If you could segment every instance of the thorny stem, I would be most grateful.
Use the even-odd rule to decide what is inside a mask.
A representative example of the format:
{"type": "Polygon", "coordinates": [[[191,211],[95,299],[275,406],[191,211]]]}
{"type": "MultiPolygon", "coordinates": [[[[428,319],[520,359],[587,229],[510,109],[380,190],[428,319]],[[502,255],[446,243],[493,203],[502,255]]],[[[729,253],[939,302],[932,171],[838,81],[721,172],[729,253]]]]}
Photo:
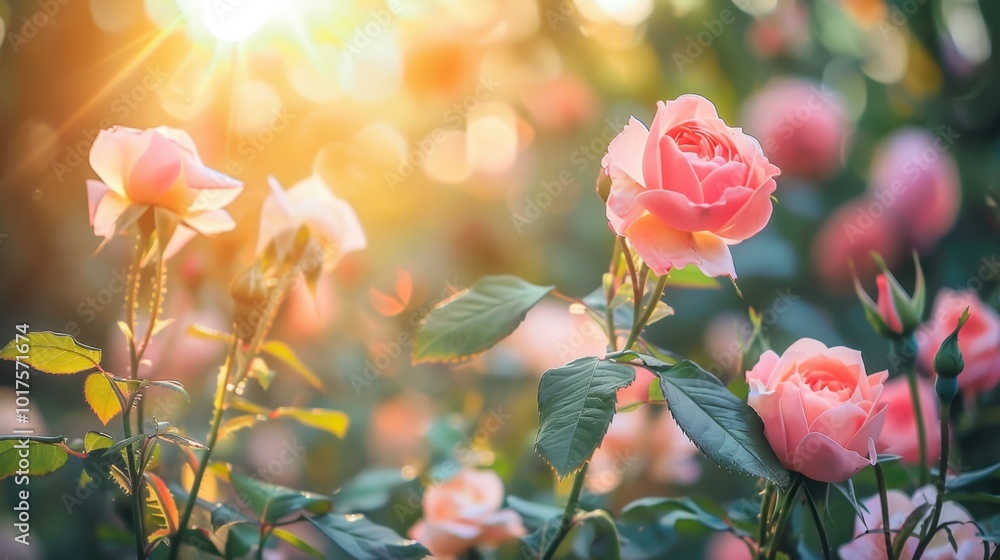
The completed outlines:
{"type": "Polygon", "coordinates": [[[786,528],[790,519],[796,497],[799,489],[802,483],[802,476],[796,476],[792,484],[780,505],[778,515],[772,537],[769,544],[767,556],[767,560],[773,560],[775,559],[786,528]]]}

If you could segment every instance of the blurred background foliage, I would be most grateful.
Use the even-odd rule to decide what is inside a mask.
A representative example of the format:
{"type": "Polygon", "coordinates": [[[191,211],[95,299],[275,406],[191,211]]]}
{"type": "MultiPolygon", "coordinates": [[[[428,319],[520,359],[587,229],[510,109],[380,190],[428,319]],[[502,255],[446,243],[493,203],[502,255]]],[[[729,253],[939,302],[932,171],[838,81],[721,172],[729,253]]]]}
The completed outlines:
{"type": "MultiPolygon", "coordinates": [[[[804,335],[861,349],[871,371],[886,368],[886,344],[870,332],[848,282],[850,258],[871,287],[869,250],[881,251],[905,286],[914,278],[910,250],[920,251],[930,287],[969,287],[997,307],[997,172],[1000,161],[1000,70],[996,56],[1000,3],[974,0],[477,0],[308,1],[42,0],[0,2],[0,127],[0,234],[0,326],[28,322],[33,330],[56,330],[107,350],[111,368],[124,368],[118,322],[129,243],[119,239],[96,256],[86,208],[87,151],[98,129],[117,124],[141,128],[164,124],[189,130],[207,164],[245,181],[245,192],[231,208],[238,229],[214,239],[197,238],[172,261],[166,314],[177,321],[155,341],[149,376],[182,380],[194,401],[167,406],[165,418],[202,438],[223,347],[183,334],[192,322],[223,329],[229,322],[228,281],[253,259],[257,217],[269,174],[287,186],[315,172],[356,208],[369,238],[369,249],[349,256],[320,286],[315,304],[301,289],[285,306],[273,335],[288,342],[326,384],[319,392],[283,370],[268,392],[247,386],[245,396],[260,403],[341,408],[353,420],[346,440],[276,420],[226,437],[216,456],[276,483],[329,494],[352,482],[335,500],[404,532],[419,516],[420,484],[442,480],[457,464],[490,466],[504,478],[509,495],[553,502],[551,472],[533,452],[537,380],[543,369],[595,350],[587,328],[558,301],[528,314],[530,334],[511,341],[467,365],[410,366],[413,327],[432,305],[487,274],[515,274],[579,298],[597,288],[614,241],[594,189],[605,147],[632,114],[648,124],[657,101],[693,91],[712,99],[727,122],[755,133],[773,161],[783,160],[774,216],[765,232],[733,249],[742,297],[725,281],[714,289],[671,287],[665,298],[677,313],[652,327],[653,340],[725,377],[737,373],[735,343],[750,306],[763,313],[765,333],[777,350],[804,335]],[[872,206],[877,182],[905,181],[903,202],[872,206]],[[889,163],[887,139],[907,127],[927,130],[889,163]],[[279,452],[294,441],[295,459],[280,463],[279,452]]],[[[68,558],[83,548],[117,555],[125,524],[106,486],[68,512],[62,496],[78,483],[78,465],[32,485],[35,543],[29,550],[9,548],[10,523],[0,523],[0,551],[12,558],[68,558]]],[[[608,488],[585,499],[614,508],[642,495],[704,494],[732,504],[753,494],[753,483],[706,463],[688,483],[654,480],[639,459],[618,470],[608,488]]],[[[102,427],[81,402],[82,378],[34,377],[32,389],[40,431],[71,436],[102,427]]],[[[976,467],[1000,460],[996,446],[962,445],[962,462],[976,467]]],[[[180,458],[170,455],[161,468],[171,481],[180,477],[180,458]]],[[[1,399],[13,402],[11,376],[3,376],[1,399]]],[[[0,486],[1,500],[11,504],[10,483],[0,486]]],[[[682,546],[699,551],[700,540],[685,540],[682,546]]]]}

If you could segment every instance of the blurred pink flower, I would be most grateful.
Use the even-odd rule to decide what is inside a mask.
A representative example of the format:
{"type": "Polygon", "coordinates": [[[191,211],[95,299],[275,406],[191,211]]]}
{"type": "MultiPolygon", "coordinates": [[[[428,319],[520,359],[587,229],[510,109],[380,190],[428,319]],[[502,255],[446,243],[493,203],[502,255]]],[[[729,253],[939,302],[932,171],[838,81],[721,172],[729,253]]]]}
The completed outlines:
{"type": "Polygon", "coordinates": [[[365,248],[367,243],[362,227],[352,207],[345,201],[334,196],[325,183],[318,175],[312,175],[285,191],[273,176],[269,178],[272,194],[263,202],[257,251],[260,255],[272,241],[281,256],[290,250],[297,230],[306,226],[325,251],[333,251],[323,256],[324,269],[330,269],[346,254],[365,248]]]}
{"type": "MultiPolygon", "coordinates": [[[[949,523],[949,531],[938,531],[922,557],[931,560],[970,560],[983,558],[984,546],[982,538],[978,536],[979,530],[966,509],[952,501],[945,501],[940,516],[940,523],[949,523]],[[957,551],[953,548],[948,538],[953,538],[957,546],[957,551]]],[[[882,560],[887,558],[883,534],[878,530],[883,529],[882,509],[879,495],[875,495],[864,501],[863,518],[855,521],[855,539],[840,547],[839,551],[842,558],[863,558],[871,560],[882,560]]],[[[898,490],[888,490],[887,495],[890,530],[898,531],[913,511],[924,504],[933,504],[936,498],[936,489],[929,485],[915,491],[912,498],[898,490]]],[[[907,540],[900,558],[912,558],[919,542],[919,530],[907,540]]],[[[923,518],[930,515],[929,509],[923,518]]],[[[990,550],[994,549],[996,545],[991,545],[990,550]]]]}
{"type": "Polygon", "coordinates": [[[879,398],[888,372],[867,374],[860,352],[846,347],[828,347],[817,340],[802,338],[795,342],[781,356],[770,350],[762,355],[759,361],[746,375],[750,390],[748,403],[763,420],[765,436],[780,461],[785,467],[818,481],[836,483],[845,481],[870,463],[873,446],[880,436],[888,404],[879,398]]]}
{"type": "Polygon", "coordinates": [[[896,132],[882,142],[873,161],[870,177],[870,195],[884,207],[886,219],[892,220],[912,246],[921,251],[932,249],[954,224],[960,207],[961,187],[957,167],[948,151],[955,140],[949,131],[943,129],[937,137],[922,129],[906,128],[896,132]]]}
{"type": "MultiPolygon", "coordinates": [[[[885,383],[881,397],[888,405],[881,435],[875,447],[880,453],[900,456],[904,462],[915,464],[919,462],[919,452],[917,424],[908,381],[905,377],[898,377],[885,383]]],[[[931,384],[923,379],[918,379],[918,390],[922,416],[924,421],[928,460],[934,464],[940,456],[941,444],[940,431],[938,427],[938,399],[931,384]]]]}
{"type": "Polygon", "coordinates": [[[814,239],[812,253],[814,265],[819,275],[828,286],[842,290],[851,287],[853,278],[849,264],[853,263],[861,280],[870,280],[878,269],[871,256],[872,251],[883,256],[890,269],[899,261],[903,251],[900,238],[893,222],[884,219],[878,209],[882,207],[872,199],[861,197],[849,201],[836,210],[823,226],[814,239]]]}
{"type": "Polygon", "coordinates": [[[550,131],[559,131],[568,129],[593,119],[597,110],[598,101],[587,82],[574,74],[566,72],[538,84],[525,87],[520,98],[536,123],[541,127],[550,131]]]}
{"type": "Polygon", "coordinates": [[[242,183],[207,167],[202,163],[191,137],[184,131],[163,126],[146,130],[118,127],[100,131],[91,148],[89,159],[91,166],[102,181],[87,180],[90,221],[96,235],[111,239],[120,229],[119,219],[129,206],[153,206],[165,209],[177,215],[180,223],[164,250],[165,259],[172,256],[197,233],[211,235],[232,230],[236,224],[224,208],[242,192],[242,183]]]}
{"type": "Polygon", "coordinates": [[[442,483],[428,487],[423,496],[423,518],[410,529],[409,536],[427,547],[436,558],[452,558],[467,551],[473,547],[484,545],[495,545],[505,540],[522,536],[525,532],[520,516],[512,510],[503,508],[504,488],[500,477],[493,471],[467,468],[442,483]]]}
{"type": "Polygon", "coordinates": [[[752,49],[762,58],[770,58],[784,54],[795,53],[807,46],[811,39],[811,28],[808,9],[801,0],[779,0],[776,7],[769,13],[759,16],[751,23],[747,31],[747,40],[752,49]]]}
{"type": "Polygon", "coordinates": [[[612,183],[606,211],[612,230],[626,238],[645,263],[659,276],[675,268],[695,263],[705,275],[737,277],[728,245],[737,244],[762,230],[772,214],[771,196],[777,186],[773,178],[781,171],[770,163],[755,139],[726,125],[711,102],[699,95],[684,95],[672,101],[659,102],[650,130],[634,117],[610,144],[601,164],[612,183]]]}
{"type": "Polygon", "coordinates": [[[841,164],[842,152],[850,127],[843,103],[837,93],[820,83],[798,78],[781,77],[772,80],[746,101],[743,110],[743,119],[746,131],[758,138],[768,159],[786,173],[809,180],[819,180],[830,176],[841,164]]]}
{"type": "Polygon", "coordinates": [[[746,541],[738,537],[734,533],[728,532],[720,532],[713,535],[708,541],[705,552],[705,560],[752,560],[752,555],[746,541]]]}
{"type": "Polygon", "coordinates": [[[965,368],[957,379],[961,390],[972,396],[988,391],[1000,383],[1000,315],[978,298],[975,292],[943,289],[937,293],[930,320],[919,328],[916,334],[919,351],[919,361],[926,373],[933,373],[933,359],[943,341],[953,330],[966,307],[971,310],[968,321],[959,333],[958,344],[964,358],[965,368]]]}
{"type": "Polygon", "coordinates": [[[414,391],[408,391],[390,399],[377,404],[372,413],[366,436],[366,446],[373,462],[386,466],[405,466],[426,458],[428,451],[424,439],[434,419],[434,404],[428,397],[414,391]]]}

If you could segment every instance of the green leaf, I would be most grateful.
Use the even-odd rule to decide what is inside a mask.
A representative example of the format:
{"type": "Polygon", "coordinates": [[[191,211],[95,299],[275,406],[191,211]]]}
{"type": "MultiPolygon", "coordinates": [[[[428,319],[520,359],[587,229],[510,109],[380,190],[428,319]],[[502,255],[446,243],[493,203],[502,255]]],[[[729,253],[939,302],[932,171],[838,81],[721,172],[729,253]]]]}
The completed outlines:
{"type": "Polygon", "coordinates": [[[217,330],[197,323],[193,323],[186,329],[185,334],[197,338],[208,340],[214,340],[228,343],[232,340],[232,335],[223,331],[217,330]]]}
{"type": "Polygon", "coordinates": [[[336,512],[372,511],[380,508],[388,504],[395,489],[409,481],[403,476],[399,468],[374,468],[364,470],[345,483],[335,495],[336,512]]]}
{"type": "Polygon", "coordinates": [[[113,440],[111,436],[100,432],[90,431],[85,434],[84,441],[84,452],[89,453],[95,450],[106,449],[110,447],[113,443],[113,440]]]}
{"type": "Polygon", "coordinates": [[[546,371],[541,378],[538,395],[539,427],[534,449],[554,468],[560,479],[578,470],[590,456],[603,438],[615,412],[617,397],[617,390],[631,384],[636,379],[633,367],[592,357],[578,359],[563,366],[546,371]]]}
{"type": "Polygon", "coordinates": [[[255,379],[265,391],[268,389],[276,374],[276,372],[270,368],[262,358],[255,357],[252,362],[249,370],[248,377],[255,379]]]}
{"type": "MultiPolygon", "coordinates": [[[[980,482],[991,478],[1000,468],[1000,462],[981,469],[964,473],[958,475],[947,479],[946,484],[947,490],[952,492],[962,490],[966,490],[980,482]]],[[[935,477],[937,475],[935,470],[935,477]]]]}
{"type": "Polygon", "coordinates": [[[206,529],[193,527],[189,527],[185,532],[184,539],[184,544],[194,548],[200,552],[204,552],[212,556],[222,557],[223,553],[218,548],[212,539],[211,535],[206,529]]]}
{"type": "Polygon", "coordinates": [[[621,560],[621,543],[617,527],[614,520],[608,512],[601,510],[594,510],[582,514],[575,518],[577,522],[567,539],[568,542],[581,541],[586,543],[592,557],[596,557],[605,560],[621,560]],[[584,539],[576,537],[573,532],[584,534],[584,539]]]}
{"type": "Polygon", "coordinates": [[[514,496],[507,496],[507,505],[520,515],[526,526],[536,528],[544,526],[548,521],[555,517],[561,517],[563,509],[550,504],[543,504],[527,500],[514,496]]]}
{"type": "Polygon", "coordinates": [[[537,529],[521,538],[521,558],[540,558],[556,537],[558,535],[562,519],[562,513],[559,513],[540,524],[537,529]]]}
{"type": "Polygon", "coordinates": [[[325,556],[305,541],[296,535],[284,529],[277,528],[273,530],[272,534],[282,540],[288,543],[312,557],[324,560],[325,556]]]}
{"type": "Polygon", "coordinates": [[[722,518],[722,512],[708,511],[713,506],[705,501],[701,503],[689,498],[671,498],[647,497],[630,503],[623,508],[618,526],[623,541],[622,552],[625,558],[663,558],[670,555],[666,554],[679,542],[679,533],[689,537],[713,531],[721,531],[732,530],[722,518]]]}
{"type": "Polygon", "coordinates": [[[899,558],[902,556],[902,552],[906,542],[914,532],[920,522],[930,510],[932,504],[928,503],[924,503],[913,510],[907,517],[897,533],[893,541],[893,545],[894,557],[899,558]]]}
{"type": "Polygon", "coordinates": [[[392,529],[377,524],[358,514],[341,515],[327,514],[321,516],[307,519],[332,541],[336,552],[329,557],[336,558],[349,558],[355,560],[404,560],[424,558],[431,554],[423,545],[411,540],[405,539],[397,534],[392,529]]]}
{"type": "Polygon", "coordinates": [[[240,430],[251,426],[257,423],[260,419],[265,417],[254,414],[247,414],[233,417],[225,421],[220,427],[218,434],[219,438],[227,437],[240,430]]]}
{"type": "MultiPolygon", "coordinates": [[[[123,410],[118,395],[112,386],[112,382],[105,373],[93,373],[87,376],[84,385],[84,392],[85,400],[101,422],[105,425],[123,410]]],[[[123,383],[118,383],[119,390],[125,395],[128,387],[123,383]]]]}
{"type": "Polygon", "coordinates": [[[309,409],[290,407],[280,407],[270,413],[269,418],[273,419],[285,417],[293,419],[305,425],[331,433],[343,439],[346,435],[349,423],[349,418],[347,414],[336,410],[315,408],[309,409]]]}
{"type": "Polygon", "coordinates": [[[159,525],[159,529],[151,533],[148,538],[150,544],[161,538],[168,538],[177,531],[179,524],[179,514],[173,496],[162,479],[149,471],[143,474],[146,478],[147,492],[147,510],[152,517],[159,525]]]}
{"type": "Polygon", "coordinates": [[[237,524],[229,527],[226,540],[225,549],[225,558],[229,560],[245,556],[258,542],[258,531],[257,527],[244,524],[237,524]]]}
{"type": "Polygon", "coordinates": [[[668,286],[684,287],[689,288],[718,288],[720,284],[716,278],[707,276],[695,265],[691,264],[679,269],[674,269],[670,271],[667,282],[668,286]]]}
{"type": "Polygon", "coordinates": [[[417,331],[413,348],[413,363],[452,362],[471,357],[487,350],[514,331],[524,319],[528,311],[553,290],[553,286],[536,286],[514,276],[489,276],[481,279],[471,287],[438,304],[423,320],[417,331]]]}
{"type": "Polygon", "coordinates": [[[640,360],[660,378],[660,386],[673,417],[684,432],[707,457],[723,467],[753,476],[766,478],[785,488],[791,480],[789,471],[781,465],[765,437],[762,420],[747,403],[733,395],[718,378],[691,361],[686,360],[672,366],[646,356],[639,356],[640,360]]]}
{"type": "Polygon", "coordinates": [[[302,362],[288,345],[278,340],[272,340],[264,343],[261,347],[261,351],[284,362],[288,366],[308,383],[318,389],[324,389],[324,384],[316,374],[307,366],[302,362]]]}
{"type": "Polygon", "coordinates": [[[230,475],[230,479],[239,496],[246,505],[267,524],[272,524],[293,512],[300,510],[305,510],[315,514],[322,514],[332,510],[332,500],[327,496],[300,491],[268,483],[233,472],[230,475]]]}
{"type": "Polygon", "coordinates": [[[72,374],[99,367],[101,359],[101,350],[80,344],[70,335],[46,331],[28,333],[25,337],[20,336],[6,345],[0,352],[0,359],[16,360],[22,355],[21,361],[41,372],[56,374],[72,374]]]}
{"type": "Polygon", "coordinates": [[[57,470],[65,464],[68,458],[67,450],[60,444],[44,443],[36,441],[28,441],[26,446],[15,440],[1,440],[0,445],[0,479],[16,475],[43,476],[51,473],[57,470]],[[20,471],[19,461],[26,458],[20,456],[22,452],[27,454],[28,468],[20,471]]]}

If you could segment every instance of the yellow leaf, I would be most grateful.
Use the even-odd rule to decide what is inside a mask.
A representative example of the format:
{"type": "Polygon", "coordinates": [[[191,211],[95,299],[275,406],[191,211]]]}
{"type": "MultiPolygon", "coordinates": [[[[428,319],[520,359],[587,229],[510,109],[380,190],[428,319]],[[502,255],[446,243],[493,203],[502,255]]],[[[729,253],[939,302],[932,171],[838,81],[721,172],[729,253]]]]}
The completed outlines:
{"type": "MultiPolygon", "coordinates": [[[[84,387],[85,399],[102,423],[106,425],[115,416],[121,412],[121,404],[111,385],[112,381],[103,373],[93,373],[86,378],[84,387]]],[[[123,394],[127,392],[127,387],[123,382],[118,385],[123,394]]]]}
{"type": "Polygon", "coordinates": [[[261,347],[261,351],[274,357],[282,361],[311,385],[320,390],[324,389],[323,383],[315,373],[299,359],[292,349],[286,344],[277,340],[272,340],[264,343],[261,347]]]}
{"type": "Polygon", "coordinates": [[[305,425],[331,433],[341,438],[345,438],[349,423],[349,418],[347,414],[340,411],[328,409],[307,409],[291,407],[282,407],[275,410],[270,414],[270,418],[289,417],[305,425]]]}

